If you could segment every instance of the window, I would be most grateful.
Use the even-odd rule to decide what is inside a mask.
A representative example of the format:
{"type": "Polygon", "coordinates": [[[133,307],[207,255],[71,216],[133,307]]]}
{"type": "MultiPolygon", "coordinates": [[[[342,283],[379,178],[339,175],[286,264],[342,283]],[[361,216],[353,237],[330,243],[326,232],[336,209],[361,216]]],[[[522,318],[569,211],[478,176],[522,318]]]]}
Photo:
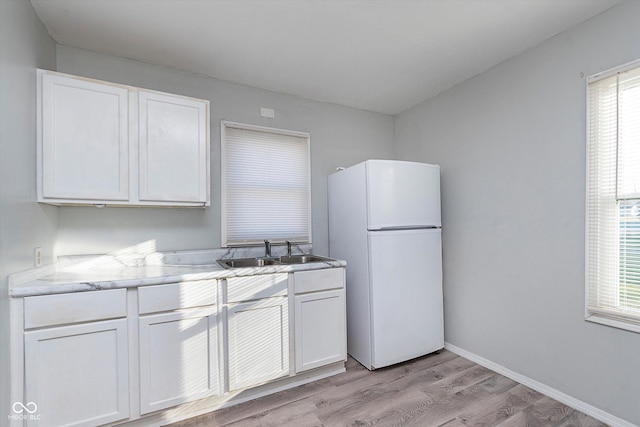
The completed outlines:
{"type": "Polygon", "coordinates": [[[588,85],[588,104],[587,213],[587,319],[640,332],[640,62],[590,78],[588,85]]]}
{"type": "Polygon", "coordinates": [[[310,175],[309,134],[234,123],[223,121],[221,126],[222,138],[222,240],[223,247],[261,244],[267,238],[276,243],[288,240],[294,242],[311,243],[310,196],[310,175]]]}

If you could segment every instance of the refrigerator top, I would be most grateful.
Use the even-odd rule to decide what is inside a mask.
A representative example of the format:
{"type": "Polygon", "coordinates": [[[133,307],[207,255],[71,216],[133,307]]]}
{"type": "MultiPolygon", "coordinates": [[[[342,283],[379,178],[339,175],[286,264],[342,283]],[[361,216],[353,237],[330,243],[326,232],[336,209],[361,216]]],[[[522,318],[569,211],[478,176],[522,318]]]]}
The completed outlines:
{"type": "Polygon", "coordinates": [[[440,166],[422,163],[399,161],[370,160],[365,163],[367,202],[367,230],[373,230],[441,227],[440,197],[440,166]]]}
{"type": "MultiPolygon", "coordinates": [[[[399,160],[379,159],[369,159],[349,167],[355,167],[355,166],[371,164],[378,163],[378,164],[399,165],[405,164],[410,165],[422,165],[426,167],[430,167],[440,169],[440,166],[436,164],[432,164],[419,162],[399,160]]],[[[339,171],[334,173],[340,173],[342,170],[339,171]]]]}

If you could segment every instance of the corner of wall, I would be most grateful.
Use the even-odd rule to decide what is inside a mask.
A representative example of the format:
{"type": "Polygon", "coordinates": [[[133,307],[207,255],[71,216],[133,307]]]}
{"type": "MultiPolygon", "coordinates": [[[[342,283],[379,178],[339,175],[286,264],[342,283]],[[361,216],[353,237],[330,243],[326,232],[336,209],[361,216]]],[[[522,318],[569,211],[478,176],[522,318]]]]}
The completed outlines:
{"type": "Polygon", "coordinates": [[[9,367],[9,304],[7,275],[33,266],[33,248],[40,246],[46,259],[53,258],[53,248],[57,227],[57,211],[52,207],[38,205],[36,198],[36,67],[55,68],[55,45],[28,0],[1,0],[0,5],[0,94],[0,149],[2,153],[0,160],[0,348],[0,425],[10,416],[9,367]]]}

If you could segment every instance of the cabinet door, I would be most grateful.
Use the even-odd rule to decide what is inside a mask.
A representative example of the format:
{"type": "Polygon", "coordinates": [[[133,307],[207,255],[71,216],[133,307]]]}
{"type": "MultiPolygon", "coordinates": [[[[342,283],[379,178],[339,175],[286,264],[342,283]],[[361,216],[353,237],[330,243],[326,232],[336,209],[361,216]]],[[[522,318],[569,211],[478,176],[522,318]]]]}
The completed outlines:
{"type": "Polygon", "coordinates": [[[140,186],[139,195],[140,201],[195,202],[209,205],[209,183],[208,102],[194,99],[152,92],[139,91],[139,180],[140,186]]]}
{"type": "Polygon", "coordinates": [[[214,308],[183,311],[141,317],[139,321],[140,361],[140,392],[141,414],[144,414],[208,396],[219,394],[220,386],[217,323],[214,308]]]}
{"type": "Polygon", "coordinates": [[[346,360],[346,325],[345,290],[335,290],[299,295],[295,295],[295,347],[296,373],[332,363],[346,360]]]}
{"type": "Polygon", "coordinates": [[[41,140],[38,153],[41,157],[38,163],[41,176],[38,183],[41,188],[40,200],[44,198],[107,201],[127,201],[129,197],[128,112],[128,92],[126,88],[68,76],[41,72],[41,140]]]}
{"type": "Polygon", "coordinates": [[[228,360],[229,390],[235,390],[260,384],[289,374],[289,339],[287,298],[279,297],[260,300],[255,302],[232,305],[227,308],[228,360]]]}
{"type": "Polygon", "coordinates": [[[124,419],[129,416],[129,391],[128,370],[127,323],[126,319],[115,320],[52,328],[25,332],[25,402],[33,402],[37,407],[38,419],[28,421],[27,425],[40,426],[93,426],[124,419]]]}

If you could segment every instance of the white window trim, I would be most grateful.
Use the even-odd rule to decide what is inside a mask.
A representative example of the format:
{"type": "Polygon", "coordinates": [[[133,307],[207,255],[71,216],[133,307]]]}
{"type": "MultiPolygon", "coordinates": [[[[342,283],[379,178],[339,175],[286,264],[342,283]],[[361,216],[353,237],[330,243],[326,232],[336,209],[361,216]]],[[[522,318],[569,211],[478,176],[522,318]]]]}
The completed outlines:
{"type": "MultiPolygon", "coordinates": [[[[226,128],[232,128],[266,132],[289,136],[293,136],[307,139],[309,153],[308,162],[308,171],[309,175],[307,192],[308,196],[308,241],[298,241],[290,240],[294,243],[312,244],[312,224],[311,185],[310,134],[307,132],[297,131],[254,125],[222,120],[221,123],[221,210],[221,247],[245,247],[251,245],[231,245],[227,244],[227,213],[226,188],[226,128]]],[[[277,239],[274,243],[280,243],[277,239]]]]}
{"type": "Polygon", "coordinates": [[[590,222],[589,213],[589,176],[590,166],[589,157],[590,113],[591,109],[589,91],[589,84],[612,76],[621,73],[640,67],[640,59],[638,59],[599,73],[587,77],[585,86],[586,104],[586,124],[585,133],[586,147],[585,189],[586,196],[585,199],[585,298],[584,302],[585,312],[585,320],[591,322],[637,333],[640,333],[640,320],[621,316],[617,313],[607,313],[606,309],[599,310],[589,309],[589,285],[590,281],[589,266],[589,251],[591,243],[589,236],[589,226],[590,222]]]}

